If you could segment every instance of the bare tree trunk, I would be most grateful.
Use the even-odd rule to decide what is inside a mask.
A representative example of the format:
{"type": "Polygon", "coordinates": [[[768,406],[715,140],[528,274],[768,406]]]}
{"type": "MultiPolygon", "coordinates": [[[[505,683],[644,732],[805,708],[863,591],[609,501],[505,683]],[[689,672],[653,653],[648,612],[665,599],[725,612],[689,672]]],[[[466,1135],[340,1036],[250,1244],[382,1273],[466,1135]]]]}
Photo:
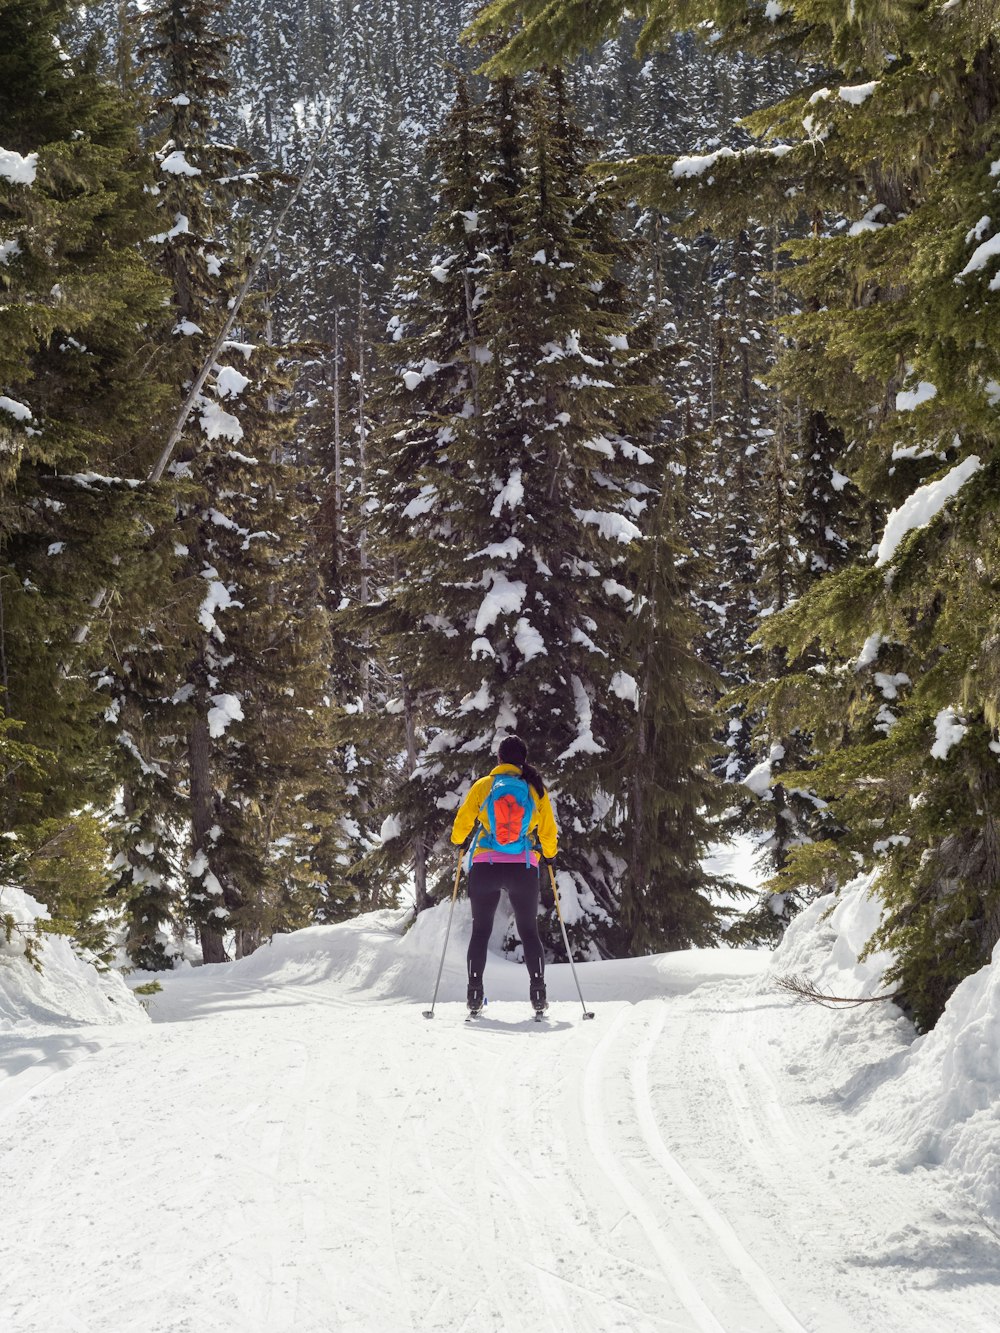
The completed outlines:
{"type": "MultiPolygon", "coordinates": [[[[427,850],[423,834],[419,833],[414,836],[412,843],[416,910],[418,914],[432,904],[427,891],[427,850]]],[[[404,715],[407,755],[406,775],[411,777],[417,766],[416,731],[414,703],[409,687],[404,680],[403,689],[404,715]]]]}
{"type": "MultiPolygon", "coordinates": [[[[365,331],[365,304],[363,284],[359,275],[357,332],[358,344],[358,465],[360,488],[358,509],[360,520],[358,548],[359,570],[359,594],[361,607],[366,607],[370,601],[370,574],[368,532],[368,468],[367,445],[365,331]]],[[[372,677],[371,638],[366,629],[361,641],[362,654],[360,680],[361,709],[366,715],[371,712],[371,683],[372,677]]],[[[372,881],[369,896],[369,907],[373,911],[381,906],[381,894],[377,881],[372,881]]],[[[368,815],[368,802],[363,788],[358,812],[364,817],[368,815]]]]}
{"type": "MultiPolygon", "coordinates": [[[[194,700],[194,713],[188,737],[188,758],[191,816],[194,853],[207,853],[211,843],[209,834],[214,824],[214,807],[211,774],[211,748],[207,714],[206,688],[200,684],[194,700]]],[[[222,930],[211,924],[207,907],[198,914],[201,918],[200,936],[204,963],[227,962],[222,930]]],[[[196,891],[205,892],[203,882],[196,891]]]]}
{"type": "Polygon", "coordinates": [[[257,950],[263,942],[263,931],[258,923],[252,926],[239,928],[235,933],[235,950],[237,959],[248,956],[257,950]]]}
{"type": "Polygon", "coordinates": [[[478,359],[479,349],[476,340],[476,331],[470,277],[467,269],[463,272],[464,292],[468,343],[470,362],[470,376],[473,393],[474,415],[477,420],[481,418],[480,385],[480,364],[478,359]]]}
{"type": "MultiPolygon", "coordinates": [[[[362,606],[368,606],[370,596],[369,571],[367,496],[367,444],[365,340],[364,314],[365,310],[363,288],[359,277],[358,301],[358,455],[360,490],[359,504],[360,520],[359,542],[360,600],[362,606]]],[[[363,656],[361,668],[362,704],[365,713],[370,709],[370,685],[371,669],[369,637],[366,633],[363,639],[363,656]]]]}
{"type": "Polygon", "coordinates": [[[339,318],[339,310],[336,310],[334,320],[334,383],[333,387],[334,401],[334,546],[338,570],[341,564],[342,490],[342,451],[341,428],[340,373],[341,349],[339,318]]]}

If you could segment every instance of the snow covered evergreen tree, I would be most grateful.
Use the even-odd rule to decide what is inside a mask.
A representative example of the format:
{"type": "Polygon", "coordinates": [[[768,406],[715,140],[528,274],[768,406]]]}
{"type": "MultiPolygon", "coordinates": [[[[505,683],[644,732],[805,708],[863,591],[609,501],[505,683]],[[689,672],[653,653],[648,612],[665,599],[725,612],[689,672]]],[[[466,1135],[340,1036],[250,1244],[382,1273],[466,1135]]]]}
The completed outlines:
{"type": "MultiPolygon", "coordinates": [[[[32,861],[60,855],[69,897],[76,852],[93,864],[90,834],[103,838],[101,822],[79,812],[109,799],[114,780],[111,748],[99,736],[103,702],[89,681],[116,640],[144,619],[149,579],[144,550],[157,502],[138,486],[153,447],[151,424],[161,418],[167,387],[151,352],[162,331],[164,286],[137,247],[153,227],[150,163],[139,146],[140,104],[97,73],[93,49],[71,56],[62,45],[70,8],[56,0],[28,0],[0,8],[0,278],[4,335],[0,342],[0,580],[3,731],[18,747],[5,766],[3,826],[18,837],[4,841],[21,867],[8,873],[32,876],[32,861]],[[97,590],[114,585],[115,599],[92,606],[97,590]]],[[[58,875],[49,875],[48,903],[59,917],[58,875]]],[[[102,867],[92,907],[108,884],[102,867]]],[[[70,909],[83,930],[80,910],[70,909]]]]}
{"type": "MultiPolygon", "coordinates": [[[[132,644],[112,684],[113,716],[126,762],[118,842],[121,885],[131,919],[128,946],[136,960],[169,964],[161,934],[174,905],[166,877],[179,863],[187,877],[187,912],[197,929],[206,962],[223,960],[230,930],[237,954],[249,952],[275,930],[308,921],[323,892],[309,858],[329,819],[325,738],[325,630],[320,581],[309,575],[308,552],[314,504],[288,449],[287,378],[280,350],[269,346],[267,312],[252,299],[241,309],[241,326],[210,371],[167,470],[175,511],[164,529],[177,602],[166,640],[145,635],[132,644]]],[[[151,14],[152,36],[146,52],[155,60],[166,131],[157,155],[162,230],[153,240],[173,290],[172,346],[163,353],[176,379],[176,412],[206,357],[249,263],[237,223],[237,209],[267,191],[267,172],[251,171],[246,154],[215,137],[228,42],[219,31],[219,4],[170,0],[151,14]]]]}
{"type": "MultiPolygon", "coordinates": [[[[748,126],[766,140],[741,153],[721,150],[688,172],[667,161],[635,167],[660,206],[681,190],[707,220],[787,217],[807,208],[813,235],[798,246],[789,282],[802,307],[790,335],[811,354],[792,363],[794,388],[808,411],[817,412],[846,440],[842,468],[868,500],[879,535],[869,553],[822,579],[806,596],[767,624],[767,640],[783,648],[800,671],[782,683],[788,700],[785,721],[811,734],[822,761],[812,777],[848,831],[831,853],[838,876],[847,861],[876,867],[887,913],[874,941],[897,952],[891,974],[921,1026],[933,1024],[956,983],[987,960],[1000,935],[997,770],[1000,681],[996,610],[997,405],[1000,361],[996,316],[995,160],[1000,142],[1000,59],[993,11],[947,4],[926,12],[884,6],[747,12],[708,2],[699,11],[722,47],[792,50],[826,68],[821,81],[750,118],[748,126]],[[810,655],[816,642],[827,655],[825,670],[811,670],[810,655]]],[[[573,6],[542,6],[499,1],[489,11],[504,22],[525,13],[530,23],[517,40],[533,60],[597,35],[623,14],[619,0],[583,12],[573,6]]],[[[648,41],[684,21],[679,6],[667,0],[649,6],[648,41]]]]}
{"type": "MultiPolygon", "coordinates": [[[[336,809],[339,790],[329,768],[328,631],[320,581],[314,569],[315,478],[295,463],[289,448],[295,418],[276,409],[288,389],[285,351],[268,347],[263,339],[253,347],[244,373],[233,365],[219,365],[215,377],[215,393],[239,414],[239,436],[233,449],[205,449],[201,483],[211,503],[198,545],[226,594],[219,606],[201,608],[202,626],[208,626],[206,659],[210,667],[208,725],[213,823],[208,833],[210,870],[222,887],[237,956],[247,955],[278,930],[294,929],[310,922],[324,898],[324,883],[315,866],[315,852],[336,809]]],[[[242,337],[265,331],[266,310],[245,307],[242,337]]]]}
{"type": "MultiPolygon", "coordinates": [[[[628,348],[633,319],[616,273],[627,256],[613,214],[583,182],[588,147],[571,120],[561,77],[551,74],[523,88],[506,79],[493,86],[481,113],[487,151],[492,157],[487,198],[468,176],[477,197],[443,192],[445,225],[452,230],[452,248],[436,257],[430,274],[447,292],[452,347],[410,363],[403,384],[413,393],[426,382],[436,418],[401,419],[393,432],[399,448],[412,446],[411,497],[398,496],[399,582],[388,592],[383,613],[395,636],[414,690],[429,699],[422,718],[427,738],[408,786],[409,834],[439,843],[462,788],[488,764],[498,735],[517,726],[531,738],[532,757],[551,782],[563,834],[562,889],[576,944],[585,951],[615,947],[622,832],[612,816],[613,782],[609,765],[630,723],[630,706],[614,688],[627,618],[627,555],[652,488],[651,457],[633,441],[647,432],[661,401],[654,376],[628,348]]],[[[427,325],[436,339],[444,325],[432,309],[427,325]]]]}
{"type": "Polygon", "coordinates": [[[453,458],[456,439],[477,428],[483,405],[480,383],[490,352],[479,326],[486,281],[507,242],[503,211],[516,191],[522,144],[521,95],[510,80],[496,88],[489,112],[474,105],[467,82],[459,80],[453,106],[435,143],[439,182],[439,214],[429,238],[432,249],[429,266],[402,279],[398,310],[390,322],[391,344],[382,354],[387,367],[377,395],[380,426],[372,485],[377,504],[372,530],[381,555],[381,576],[392,589],[372,612],[362,611],[381,643],[392,645],[390,674],[394,684],[381,706],[401,721],[399,788],[390,792],[377,867],[382,874],[413,870],[418,908],[429,903],[430,852],[441,831],[427,826],[426,798],[420,773],[425,721],[434,717],[441,703],[440,661],[427,636],[428,626],[444,627],[427,602],[427,590],[439,575],[441,547],[456,540],[457,526],[450,507],[442,509],[439,499],[444,478],[461,470],[453,458]]]}
{"type": "Polygon", "coordinates": [[[702,628],[691,607],[686,553],[679,542],[681,500],[680,467],[671,459],[664,470],[661,496],[647,526],[637,562],[635,603],[627,640],[634,674],[622,672],[615,685],[625,698],[634,697],[636,724],[626,736],[619,763],[625,779],[619,796],[626,833],[621,919],[629,955],[714,944],[725,921],[711,891],[724,887],[705,872],[701,863],[714,832],[712,819],[721,812],[726,790],[711,771],[711,761],[718,749],[714,740],[715,720],[711,706],[716,681],[713,672],[694,650],[702,628]]]}

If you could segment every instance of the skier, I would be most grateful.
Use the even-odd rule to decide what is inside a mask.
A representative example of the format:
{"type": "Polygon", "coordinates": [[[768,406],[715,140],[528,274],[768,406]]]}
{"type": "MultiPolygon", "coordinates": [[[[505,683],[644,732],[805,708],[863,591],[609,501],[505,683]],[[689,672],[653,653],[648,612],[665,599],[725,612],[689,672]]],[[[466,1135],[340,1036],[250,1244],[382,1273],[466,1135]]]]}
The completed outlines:
{"type": "MultiPolygon", "coordinates": [[[[541,774],[527,762],[527,744],[517,735],[506,735],[498,747],[499,764],[488,775],[474,783],[457,812],[451,835],[452,844],[461,845],[476,828],[469,854],[468,889],[474,923],[467,956],[468,978],[467,1002],[471,1017],[479,1013],[484,1003],[483,975],[489,939],[502,888],[507,890],[529,974],[530,1000],[537,1016],[547,1009],[543,950],[537,927],[539,846],[543,861],[551,864],[557,852],[558,829],[541,774]]],[[[554,904],[551,886],[544,884],[541,897],[549,909],[554,904]]]]}

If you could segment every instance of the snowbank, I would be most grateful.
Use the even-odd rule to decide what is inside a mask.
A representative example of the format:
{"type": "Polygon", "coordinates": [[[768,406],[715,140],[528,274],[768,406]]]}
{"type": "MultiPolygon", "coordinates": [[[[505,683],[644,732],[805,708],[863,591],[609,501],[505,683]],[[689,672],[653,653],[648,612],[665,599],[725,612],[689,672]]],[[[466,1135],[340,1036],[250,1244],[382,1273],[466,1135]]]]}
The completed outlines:
{"type": "MultiPolygon", "coordinates": [[[[891,1001],[844,1010],[813,1009],[806,1024],[790,1023],[783,1040],[789,1070],[798,1074],[815,1095],[838,1102],[845,1114],[845,1137],[856,1136],[855,1150],[869,1161],[892,1161],[900,1171],[943,1166],[954,1174],[979,1211],[994,1224],[1000,1221],[1000,944],[990,963],[959,985],[933,1032],[916,1038],[911,1024],[891,1001]]],[[[859,996],[881,994],[889,955],[880,953],[860,964],[858,956],[878,923],[879,902],[870,896],[872,876],[864,876],[845,887],[836,903],[830,896],[817,900],[794,920],[772,960],[772,975],[802,975],[832,995],[859,996]]]]}
{"type": "MultiPolygon", "coordinates": [[[[155,1022],[192,1014],[192,1006],[210,1008],[219,996],[242,984],[278,989],[335,985],[337,993],[354,993],[377,1003],[409,1003],[427,1006],[432,997],[447,930],[450,903],[444,902],[413,919],[412,909],[376,911],[339,925],[311,927],[278,937],[245,959],[211,968],[196,968],[170,974],[162,994],[150,999],[150,1012],[155,1022]]],[[[576,964],[576,972],[587,1003],[614,1000],[636,1001],[653,996],[686,994],[708,980],[744,980],[766,969],[769,954],[754,950],[688,950],[651,957],[576,964]]],[[[524,966],[501,950],[511,916],[503,899],[496,918],[485,976],[487,996],[494,1001],[527,1000],[528,982],[524,966]]],[[[466,985],[466,951],[471,930],[471,908],[463,896],[455,906],[438,1001],[464,1001],[466,985]]],[[[569,964],[547,964],[546,979],[550,1000],[579,1001],[569,964]]]]}
{"type": "MultiPolygon", "coordinates": [[[[0,1033],[27,1033],[42,1027],[68,1027],[93,1024],[105,1025],[148,1022],[147,1013],[118,973],[101,973],[78,957],[64,937],[46,935],[40,945],[41,974],[25,959],[23,938],[15,931],[9,944],[0,933],[0,1033]]],[[[0,915],[12,915],[17,923],[29,927],[38,919],[47,919],[48,914],[40,904],[19,889],[0,889],[0,915]]]]}
{"type": "Polygon", "coordinates": [[[1000,943],[988,964],[963,982],[954,993],[934,1031],[916,1041],[902,1073],[889,1090],[880,1112],[887,1128],[901,1149],[900,1164],[903,1168],[946,1163],[956,1174],[982,1214],[996,1224],[1000,1220],[1000,963],[1000,943]]]}

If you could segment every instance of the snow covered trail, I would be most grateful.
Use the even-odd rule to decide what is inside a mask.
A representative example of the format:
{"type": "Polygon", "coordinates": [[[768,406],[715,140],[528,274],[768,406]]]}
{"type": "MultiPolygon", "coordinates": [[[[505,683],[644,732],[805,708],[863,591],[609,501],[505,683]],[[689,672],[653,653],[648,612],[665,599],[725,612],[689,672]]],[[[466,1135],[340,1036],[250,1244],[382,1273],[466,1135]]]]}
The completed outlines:
{"type": "Polygon", "coordinates": [[[550,967],[551,1020],[530,1022],[523,969],[494,955],[487,968],[489,1004],[481,1021],[465,1025],[459,995],[463,933],[460,912],[434,1021],[422,1020],[441,945],[441,918],[433,912],[404,938],[389,914],[292,935],[240,964],[176,974],[152,1004],[153,1026],[82,1040],[44,1082],[36,1081],[43,1049],[8,1082],[36,1078],[0,1107],[2,1331],[11,1333],[574,1333],[994,1333],[1000,1301],[1000,1243],[942,1178],[867,1161],[832,1103],[806,1085],[785,1051],[789,1023],[809,1025],[812,1015],[758,984],[766,954],[699,952],[577,968],[596,1021],[584,1024],[568,968],[550,967]]]}

